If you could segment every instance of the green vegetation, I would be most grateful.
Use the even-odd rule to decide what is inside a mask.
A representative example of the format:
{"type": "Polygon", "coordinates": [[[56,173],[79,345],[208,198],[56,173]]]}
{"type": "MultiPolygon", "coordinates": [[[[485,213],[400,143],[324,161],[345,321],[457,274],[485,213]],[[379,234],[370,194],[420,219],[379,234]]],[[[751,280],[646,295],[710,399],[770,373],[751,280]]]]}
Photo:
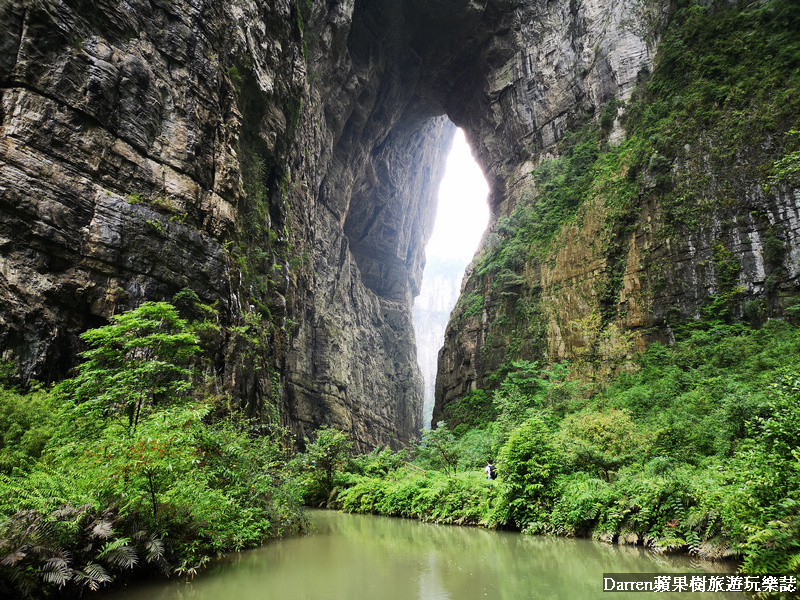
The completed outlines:
{"type": "Polygon", "coordinates": [[[272,424],[255,422],[229,410],[199,373],[203,363],[201,335],[209,330],[208,307],[193,302],[188,290],[176,296],[184,310],[203,317],[188,323],[170,303],[145,303],[137,309],[113,318],[110,325],[83,334],[88,347],[74,377],[49,390],[38,388],[24,394],[11,388],[0,388],[0,595],[7,597],[40,597],[57,591],[74,594],[84,589],[95,590],[134,569],[190,576],[212,556],[224,551],[244,548],[304,527],[298,488],[286,470],[281,430],[272,424]]]}
{"type": "Polygon", "coordinates": [[[525,532],[585,536],[622,543],[642,544],[656,551],[686,551],[705,558],[738,558],[745,573],[783,573],[800,571],[800,516],[796,499],[800,488],[800,440],[796,434],[800,419],[800,329],[780,321],[770,321],[761,329],[712,322],[688,330],[672,348],[654,344],[637,359],[636,369],[600,385],[585,386],[566,379],[567,366],[544,369],[534,363],[516,362],[492,397],[496,420],[454,436],[442,422],[435,431],[425,433],[412,464],[386,450],[357,458],[334,474],[332,493],[315,501],[354,512],[370,512],[440,522],[516,528],[525,532]],[[496,460],[499,479],[488,482],[481,471],[487,460],[496,460]]]}
{"type": "MultiPolygon", "coordinates": [[[[766,190],[772,187],[783,184],[800,185],[800,150],[793,150],[773,163],[771,172],[764,185],[766,190]]],[[[797,144],[800,139],[800,131],[792,129],[787,134],[793,137],[792,143],[797,144]]]]}
{"type": "MultiPolygon", "coordinates": [[[[379,474],[368,456],[338,472],[326,503],[347,510],[409,517],[438,522],[515,528],[525,532],[583,536],[645,546],[659,552],[684,551],[706,559],[736,558],[746,573],[800,573],[800,443],[796,434],[800,410],[800,330],[790,322],[798,314],[797,303],[785,310],[788,321],[770,320],[768,301],[781,285],[784,296],[792,292],[780,279],[785,272],[785,234],[754,207],[753,217],[763,224],[768,298],[744,305],[739,284],[741,265],[729,247],[737,226],[731,198],[744,198],[755,188],[778,194],[797,183],[800,114],[800,6],[788,0],[748,3],[679,1],[662,38],[652,72],[641,72],[638,88],[625,106],[614,100],[561,139],[555,158],[543,160],[531,174],[532,186],[520,195],[510,214],[498,220],[452,318],[458,324],[488,312],[482,360],[495,371],[484,374],[488,389],[474,390],[445,407],[444,422],[414,450],[413,467],[401,460],[379,474]],[[717,290],[702,309],[700,321],[670,321],[678,340],[669,348],[656,343],[632,359],[634,337],[616,325],[627,249],[618,241],[628,239],[644,203],[657,208],[655,242],[704,229],[713,215],[721,222],[708,262],[717,290]],[[524,272],[553,264],[555,243],[569,226],[583,227],[591,217],[600,230],[594,255],[605,266],[594,313],[567,325],[583,342],[570,365],[545,365],[542,359],[542,291],[523,278],[524,272]],[[607,140],[616,118],[624,122],[627,138],[616,147],[607,140]],[[481,473],[487,459],[496,461],[499,478],[489,483],[481,473]],[[734,323],[741,313],[754,327],[734,323]]],[[[642,258],[658,286],[659,267],[646,252],[642,258]]]]}
{"type": "MultiPolygon", "coordinates": [[[[768,300],[760,305],[746,305],[737,280],[740,268],[728,247],[736,238],[741,205],[732,203],[731,198],[750,198],[754,186],[771,195],[797,182],[800,120],[800,7],[790,0],[771,0],[764,3],[679,1],[659,44],[653,69],[640,72],[638,86],[627,103],[612,99],[594,115],[584,117],[558,143],[555,157],[542,160],[531,173],[531,185],[520,193],[510,214],[499,219],[466,285],[467,294],[485,295],[483,305],[491,308],[487,321],[487,335],[497,348],[508,348],[505,357],[487,357],[492,364],[544,357],[542,314],[551,313],[552,306],[539,306],[542,289],[532,289],[522,274],[555,264],[555,252],[569,226],[583,227],[587,218],[601,221],[596,245],[586,257],[606,266],[595,284],[602,328],[615,320],[626,307],[618,302],[629,249],[619,241],[629,239],[644,206],[655,208],[654,247],[667,238],[695,233],[709,226],[713,217],[720,226],[714,248],[712,277],[720,292],[714,300],[731,315],[745,312],[752,322],[764,322],[786,292],[782,225],[772,226],[760,201],[754,202],[751,216],[765,232],[768,300]],[[618,145],[608,143],[615,117],[625,126],[626,139],[618,145]]],[[[641,258],[648,276],[644,293],[654,294],[664,278],[662,264],[645,249],[641,258]]],[[[470,301],[459,304],[453,317],[460,322],[474,315],[480,300],[469,295],[470,301]]],[[[550,299],[558,291],[547,289],[550,299]]]]}
{"type": "MultiPolygon", "coordinates": [[[[734,4],[678,0],[652,72],[644,72],[627,107],[614,99],[560,140],[557,157],[540,162],[510,215],[499,220],[454,318],[460,321],[488,316],[487,353],[507,339],[508,352],[488,380],[491,388],[474,390],[446,408],[444,421],[408,453],[381,449],[352,459],[346,435],[324,427],[289,464],[277,420],[255,421],[237,412],[204,376],[222,338],[244,374],[263,369],[278,388],[273,362],[295,324],[281,299],[310,269],[308,257],[291,237],[299,218],[290,214],[294,185],[286,158],[302,112],[302,96],[285,101],[286,129],[270,149],[245,125],[238,142],[243,185],[238,227],[227,244],[243,305],[254,307],[222,333],[216,312],[188,288],[176,294],[173,305],[148,303],[83,336],[88,348],[74,377],[53,388],[13,389],[8,364],[0,368],[0,595],[36,597],[58,590],[76,594],[123,578],[133,570],[191,575],[214,554],[250,546],[305,526],[300,502],[439,522],[515,528],[525,532],[584,536],[713,558],[737,557],[746,573],[800,572],[800,328],[767,317],[766,309],[756,303],[742,309],[760,329],[733,323],[740,267],[721,230],[710,261],[718,291],[703,309],[703,320],[675,327],[678,339],[670,348],[656,343],[631,361],[632,337],[614,324],[626,260],[623,245],[643,200],[659,207],[662,237],[697,231],[745,188],[775,193],[797,183],[800,136],[800,5],[790,0],[734,4]],[[521,276],[528,265],[551,259],[554,243],[567,225],[580,223],[590,202],[603,212],[598,247],[607,269],[597,311],[568,325],[584,342],[571,365],[542,362],[542,293],[521,276]],[[624,120],[628,138],[617,147],[607,141],[616,119],[624,120]],[[488,482],[481,472],[487,460],[495,460],[500,478],[488,482]],[[708,172],[731,175],[715,182],[708,172]]],[[[261,123],[267,108],[246,63],[227,69],[245,124],[261,123]]],[[[780,229],[765,229],[764,254],[773,292],[787,253],[780,229]]],[[[307,53],[304,25],[312,15],[309,0],[296,13],[307,53]]],[[[789,318],[800,316],[800,303],[785,309],[789,318]]],[[[166,221],[155,220],[147,226],[163,233],[166,221]]],[[[168,209],[167,199],[150,199],[155,208],[168,209]]],[[[128,203],[143,203],[141,195],[130,194],[128,203]]]]}
{"type": "MultiPolygon", "coordinates": [[[[647,161],[657,156],[666,158],[665,168],[677,165],[679,160],[688,160],[689,164],[669,174],[662,169],[664,185],[656,192],[667,213],[667,221],[682,229],[702,227],[714,209],[723,208],[728,197],[738,197],[747,180],[759,182],[771,175],[770,183],[778,183],[791,175],[792,153],[797,150],[797,139],[784,133],[797,128],[800,103],[800,7],[788,0],[773,0],[767,3],[705,6],[692,2],[682,2],[659,46],[656,68],[635,93],[626,112],[626,127],[631,138],[636,141],[634,175],[645,173],[647,161]],[[712,165],[715,172],[730,175],[713,182],[699,166],[699,160],[712,165]],[[745,147],[749,155],[746,162],[739,156],[745,147]]],[[[660,173],[650,169],[650,178],[658,177],[660,173]]]]}
{"type": "Polygon", "coordinates": [[[312,442],[306,437],[306,452],[295,458],[292,466],[293,470],[305,475],[304,483],[305,497],[307,501],[318,503],[328,498],[334,488],[334,476],[347,462],[350,456],[352,444],[345,434],[333,428],[324,426],[317,429],[315,438],[312,442]]]}
{"type": "Polygon", "coordinates": [[[453,433],[451,433],[444,422],[440,421],[435,429],[422,431],[422,443],[419,449],[419,454],[420,458],[446,474],[453,475],[457,472],[459,459],[459,453],[456,444],[456,439],[453,433]]]}

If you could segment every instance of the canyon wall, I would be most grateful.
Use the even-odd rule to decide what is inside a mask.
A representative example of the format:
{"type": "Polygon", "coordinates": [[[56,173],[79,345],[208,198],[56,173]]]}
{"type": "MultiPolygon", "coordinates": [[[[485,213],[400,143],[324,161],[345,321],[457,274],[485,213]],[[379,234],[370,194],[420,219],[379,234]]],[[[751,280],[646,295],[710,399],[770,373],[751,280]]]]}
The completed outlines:
{"type": "Polygon", "coordinates": [[[798,49],[797,14],[788,2],[756,4],[681,2],[667,20],[667,5],[641,2],[609,9],[605,19],[592,3],[550,14],[543,23],[559,23],[558,34],[547,39],[524,27],[519,35],[531,37],[498,73],[506,73],[503,101],[495,102],[496,121],[517,129],[497,144],[514,149],[512,139],[531,140],[515,154],[491,149],[497,135],[479,121],[473,139],[482,140],[484,165],[494,174],[495,223],[468,274],[461,299],[452,316],[440,358],[433,421],[452,419],[454,403],[478,390],[491,390],[516,361],[569,362],[586,381],[599,381],[631,366],[631,357],[650,342],[670,343],[686,328],[743,321],[758,327],[771,318],[795,319],[800,296],[800,180],[788,165],[797,159],[798,93],[798,58],[774,59],[780,48],[798,49]],[[544,59],[549,50],[564,60],[544,59]]]}
{"type": "Polygon", "coordinates": [[[41,0],[4,2],[0,8],[0,247],[0,344],[3,362],[13,365],[18,382],[55,381],[67,375],[82,348],[79,333],[147,300],[168,300],[184,289],[217,311],[212,377],[253,415],[277,413],[299,440],[323,423],[351,432],[358,448],[404,444],[421,429],[421,380],[416,362],[411,315],[412,300],[419,288],[436,187],[454,128],[417,93],[422,60],[408,44],[400,6],[395,3],[312,2],[96,2],[41,0]]]}
{"type": "MultiPolygon", "coordinates": [[[[209,376],[252,415],[277,415],[299,443],[320,424],[350,431],[359,449],[405,445],[421,428],[422,385],[415,355],[411,305],[420,288],[425,246],[433,220],[435,191],[455,124],[464,128],[491,186],[495,228],[537,189],[536,168],[562,151],[558,144],[583,122],[599,120],[613,100],[625,101],[651,66],[670,5],[658,1],[436,0],[234,0],[223,4],[209,0],[3,0],[0,13],[0,360],[13,366],[19,383],[64,378],[79,358],[81,332],[147,300],[168,300],[185,289],[216,311],[209,376]]],[[[485,380],[510,355],[562,359],[582,342],[568,324],[600,307],[611,320],[654,340],[670,336],[666,315],[672,307],[689,317],[720,284],[714,268],[733,257],[741,267],[741,284],[754,301],[797,280],[797,191],[785,186],[764,192],[750,171],[741,171],[733,195],[712,171],[702,192],[731,199],[691,235],[662,235],[679,213],[662,210],[658,194],[645,195],[621,217],[599,201],[586,203],[580,219],[559,233],[560,246],[543,260],[525,260],[502,286],[474,269],[463,298],[479,296],[481,309],[464,317],[465,301],[451,324],[439,369],[437,410],[485,380]],[[781,242],[776,255],[762,259],[774,238],[781,242]]],[[[658,191],[663,171],[683,163],[701,165],[709,143],[700,138],[665,166],[656,161],[642,188],[658,191]]],[[[603,133],[608,144],[624,143],[623,111],[612,114],[603,133]]],[[[772,294],[770,308],[781,311],[786,297],[772,294]]],[[[764,151],[760,165],[777,154],[764,151]]]]}

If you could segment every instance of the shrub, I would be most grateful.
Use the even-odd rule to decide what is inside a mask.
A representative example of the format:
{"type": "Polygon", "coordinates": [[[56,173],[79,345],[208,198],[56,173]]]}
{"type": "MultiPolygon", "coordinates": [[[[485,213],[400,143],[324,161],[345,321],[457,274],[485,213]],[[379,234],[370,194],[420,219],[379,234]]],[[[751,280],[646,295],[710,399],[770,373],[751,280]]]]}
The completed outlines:
{"type": "Polygon", "coordinates": [[[343,468],[349,459],[352,446],[351,442],[346,434],[334,428],[323,426],[317,430],[315,439],[311,441],[306,437],[306,452],[299,459],[311,476],[307,481],[305,495],[308,501],[319,502],[325,500],[334,488],[334,475],[343,468]]]}
{"type": "MultiPolygon", "coordinates": [[[[36,390],[30,396],[32,410],[20,440],[38,439],[27,453],[27,470],[17,469],[0,479],[0,588],[20,597],[32,597],[57,588],[72,594],[104,585],[123,570],[150,566],[191,575],[214,554],[255,545],[305,526],[296,483],[285,474],[280,429],[265,428],[231,412],[222,421],[208,418],[213,403],[200,395],[203,386],[191,386],[193,374],[190,362],[196,354],[196,341],[169,304],[148,304],[116,318],[112,324],[84,335],[92,345],[76,378],[57,387],[57,401],[36,390]]],[[[25,403],[26,396],[4,392],[0,397],[9,404],[25,403]]],[[[21,430],[22,419],[17,415],[6,420],[21,430]]]]}
{"type": "Polygon", "coordinates": [[[554,497],[554,480],[561,468],[561,462],[557,453],[550,443],[551,432],[540,418],[534,416],[515,429],[500,451],[498,459],[498,468],[502,482],[500,501],[500,510],[506,522],[510,522],[523,529],[538,530],[545,519],[554,497]]]}
{"type": "Polygon", "coordinates": [[[28,470],[37,460],[53,433],[58,403],[50,392],[40,388],[34,388],[29,394],[23,394],[11,389],[0,387],[0,472],[11,473],[13,469],[28,470]]]}
{"type": "Polygon", "coordinates": [[[635,424],[627,411],[614,409],[606,413],[586,412],[570,415],[562,421],[554,443],[567,461],[577,470],[590,472],[608,481],[610,472],[636,460],[646,459],[652,442],[652,433],[635,424]]]}
{"type": "Polygon", "coordinates": [[[444,421],[439,421],[435,429],[423,430],[421,443],[417,450],[418,457],[423,461],[437,468],[441,469],[447,474],[455,475],[459,461],[459,453],[455,437],[444,421]]]}

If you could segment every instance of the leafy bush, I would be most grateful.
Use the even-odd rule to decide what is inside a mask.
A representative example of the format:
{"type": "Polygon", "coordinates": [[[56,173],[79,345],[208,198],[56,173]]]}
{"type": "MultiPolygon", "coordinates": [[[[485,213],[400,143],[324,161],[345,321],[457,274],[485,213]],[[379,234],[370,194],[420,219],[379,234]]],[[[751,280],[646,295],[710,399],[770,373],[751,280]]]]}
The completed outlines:
{"type": "Polygon", "coordinates": [[[57,403],[50,392],[37,387],[27,394],[22,394],[15,390],[0,387],[0,473],[11,473],[13,469],[28,470],[39,457],[53,433],[57,408],[57,403]]]}
{"type": "Polygon", "coordinates": [[[446,474],[455,474],[457,470],[459,461],[459,454],[455,436],[448,428],[444,421],[439,421],[435,429],[423,430],[421,443],[417,450],[418,457],[426,464],[440,469],[446,474]]]}
{"type": "Polygon", "coordinates": [[[125,570],[148,567],[191,575],[214,554],[255,545],[305,526],[298,487],[285,471],[280,429],[271,430],[231,412],[221,421],[208,418],[214,402],[202,396],[192,365],[197,349],[195,337],[169,304],[148,304],[114,319],[111,325],[83,334],[92,347],[83,355],[89,360],[78,368],[78,375],[50,392],[35,391],[29,396],[3,390],[0,397],[7,408],[29,401],[33,408],[26,422],[16,409],[7,414],[4,439],[36,441],[21,448],[25,470],[18,468],[0,478],[0,588],[21,597],[33,597],[59,589],[76,593],[82,588],[94,589],[107,583],[125,570]]]}
{"type": "Polygon", "coordinates": [[[567,364],[553,364],[546,368],[537,363],[523,360],[512,363],[498,389],[494,392],[493,399],[495,410],[498,415],[494,425],[494,429],[499,445],[504,442],[512,429],[527,419],[541,413],[563,413],[569,400],[576,392],[576,384],[566,380],[570,370],[567,364]]]}
{"type": "Polygon", "coordinates": [[[402,467],[407,464],[408,456],[408,452],[404,449],[397,452],[392,452],[387,446],[381,449],[377,448],[370,453],[359,455],[353,459],[350,465],[350,470],[362,475],[373,476],[384,476],[402,467]]]}
{"type": "Polygon", "coordinates": [[[493,527],[497,525],[494,512],[493,503],[497,488],[493,486],[479,473],[462,473],[452,476],[437,472],[429,472],[424,475],[418,472],[400,470],[384,478],[371,478],[354,476],[338,496],[336,505],[349,512],[374,513],[418,519],[429,522],[477,525],[493,527]]]}
{"type": "Polygon", "coordinates": [[[451,426],[455,436],[459,437],[465,432],[475,427],[486,427],[497,417],[492,400],[492,393],[486,390],[472,390],[463,397],[448,404],[445,408],[443,420],[451,426]]]}
{"type": "Polygon", "coordinates": [[[751,436],[743,446],[741,458],[746,458],[746,471],[750,477],[751,493],[761,509],[760,514],[751,516],[751,524],[745,527],[747,538],[742,546],[745,553],[744,567],[748,572],[759,573],[794,572],[800,571],[800,507],[796,499],[800,489],[800,442],[797,435],[800,430],[800,371],[783,369],[769,392],[768,415],[757,417],[749,426],[751,436]]]}
{"type": "Polygon", "coordinates": [[[460,471],[467,471],[480,472],[485,466],[488,461],[492,461],[496,453],[495,437],[490,427],[483,429],[472,429],[463,434],[457,443],[458,466],[460,471]]]}
{"type": "Polygon", "coordinates": [[[564,458],[575,470],[589,472],[605,480],[609,480],[609,473],[636,460],[647,459],[653,433],[643,429],[634,422],[627,411],[614,409],[606,413],[586,412],[569,415],[562,421],[554,444],[564,458]]]}
{"type": "Polygon", "coordinates": [[[307,475],[304,484],[304,496],[306,501],[317,504],[325,501],[334,488],[335,476],[347,463],[350,456],[352,444],[346,434],[334,428],[323,426],[317,430],[315,439],[311,441],[306,437],[306,452],[294,459],[294,468],[307,475]]]}
{"type": "Polygon", "coordinates": [[[540,530],[553,501],[555,488],[554,481],[561,468],[560,458],[550,442],[552,433],[540,418],[535,417],[526,421],[514,430],[505,445],[501,448],[498,459],[498,469],[502,476],[502,483],[500,497],[500,512],[504,517],[503,521],[511,523],[522,529],[540,530]]]}

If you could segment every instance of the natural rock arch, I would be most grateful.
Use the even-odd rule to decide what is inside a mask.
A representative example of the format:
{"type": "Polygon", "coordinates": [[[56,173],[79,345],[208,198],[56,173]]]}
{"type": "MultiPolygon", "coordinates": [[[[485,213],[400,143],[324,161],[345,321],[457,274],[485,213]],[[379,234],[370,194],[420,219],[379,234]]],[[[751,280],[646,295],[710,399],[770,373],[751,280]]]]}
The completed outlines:
{"type": "MultiPolygon", "coordinates": [[[[218,308],[221,330],[212,362],[214,377],[255,415],[275,406],[299,440],[321,423],[351,431],[359,448],[403,444],[420,430],[421,385],[414,354],[410,301],[419,288],[436,189],[452,127],[443,115],[465,130],[490,184],[493,215],[508,213],[531,182],[531,169],[573,123],[631,92],[641,67],[650,65],[668,3],[529,0],[236,0],[227,4],[206,0],[144,1],[121,6],[113,0],[11,0],[0,7],[0,359],[13,362],[21,380],[62,378],[76,359],[80,332],[148,299],[167,299],[186,286],[218,308]]],[[[448,398],[480,381],[475,348],[455,336],[448,350],[448,398]]],[[[556,353],[565,338],[555,327],[550,340],[556,353]]],[[[697,288],[688,305],[709,293],[697,288]]],[[[638,274],[624,274],[634,286],[638,274]]]]}

